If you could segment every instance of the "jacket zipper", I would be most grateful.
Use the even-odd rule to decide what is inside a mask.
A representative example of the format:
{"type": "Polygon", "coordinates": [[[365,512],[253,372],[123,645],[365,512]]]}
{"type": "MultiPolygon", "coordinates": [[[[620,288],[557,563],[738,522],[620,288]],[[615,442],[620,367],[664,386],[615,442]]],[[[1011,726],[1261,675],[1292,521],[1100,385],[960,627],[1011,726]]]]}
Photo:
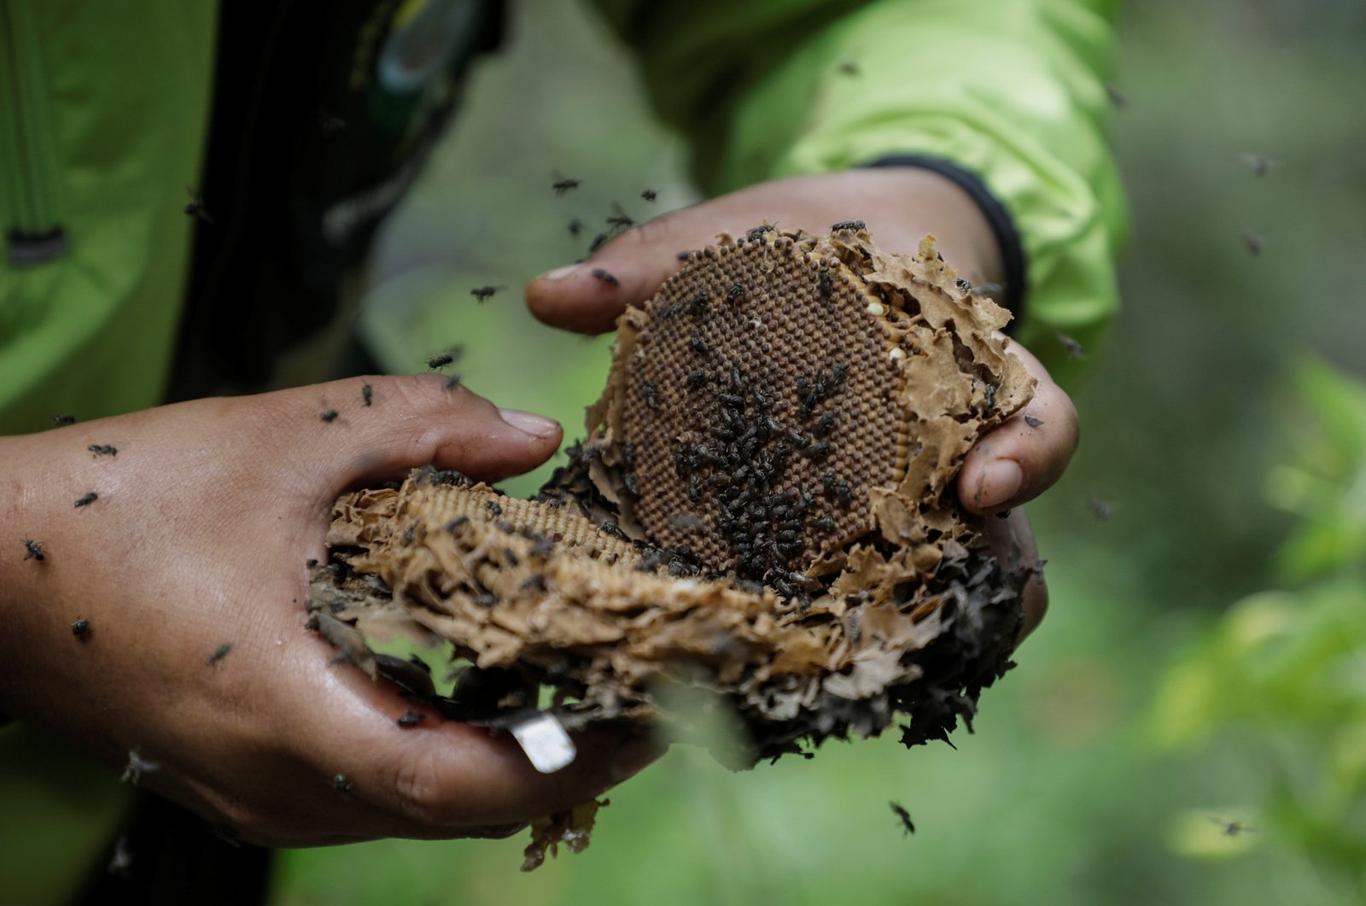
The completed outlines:
{"type": "Polygon", "coordinates": [[[65,249],[57,211],[57,159],[46,100],[47,94],[31,0],[0,0],[0,162],[5,222],[1,224],[7,235],[11,263],[34,264],[59,256],[65,249]]]}

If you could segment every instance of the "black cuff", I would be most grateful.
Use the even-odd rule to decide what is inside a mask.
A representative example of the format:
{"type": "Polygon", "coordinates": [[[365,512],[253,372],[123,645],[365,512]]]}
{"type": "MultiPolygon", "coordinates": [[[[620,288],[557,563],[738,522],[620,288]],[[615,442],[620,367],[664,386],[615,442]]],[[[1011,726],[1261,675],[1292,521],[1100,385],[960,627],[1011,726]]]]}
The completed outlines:
{"type": "Polygon", "coordinates": [[[1000,303],[1016,316],[1011,326],[1018,325],[1024,312],[1027,261],[1020,235],[1008,210],[990,190],[978,175],[947,160],[936,157],[910,154],[884,157],[864,165],[868,167],[914,167],[932,171],[948,178],[968,193],[985,216],[1001,253],[1003,268],[1003,293],[1000,303]]]}

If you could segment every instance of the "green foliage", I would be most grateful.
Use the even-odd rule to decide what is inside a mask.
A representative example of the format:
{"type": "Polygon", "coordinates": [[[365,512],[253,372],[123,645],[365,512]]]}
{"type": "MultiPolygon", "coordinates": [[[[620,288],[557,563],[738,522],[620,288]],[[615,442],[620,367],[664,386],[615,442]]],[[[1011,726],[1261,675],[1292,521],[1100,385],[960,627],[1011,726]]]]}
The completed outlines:
{"type": "Polygon", "coordinates": [[[1292,590],[1257,593],[1236,604],[1205,640],[1169,671],[1155,705],[1154,731],[1161,742],[1174,748],[1237,738],[1243,758],[1259,766],[1263,817],[1273,831],[1294,843],[1317,865],[1361,892],[1366,892],[1366,568],[1366,388],[1322,364],[1307,362],[1299,366],[1294,382],[1310,423],[1293,433],[1294,460],[1272,472],[1271,496],[1292,511],[1301,519],[1277,559],[1286,578],[1302,583],[1292,590]]]}

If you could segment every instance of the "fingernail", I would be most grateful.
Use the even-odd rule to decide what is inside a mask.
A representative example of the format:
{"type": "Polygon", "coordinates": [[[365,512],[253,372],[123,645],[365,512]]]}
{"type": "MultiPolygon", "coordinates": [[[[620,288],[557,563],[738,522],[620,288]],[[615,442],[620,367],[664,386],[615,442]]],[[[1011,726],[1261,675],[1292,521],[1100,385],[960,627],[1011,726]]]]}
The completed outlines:
{"type": "Polygon", "coordinates": [[[553,420],[534,413],[519,410],[505,409],[499,409],[499,414],[504,422],[522,432],[542,439],[555,436],[559,430],[559,424],[553,420]]]}
{"type": "Polygon", "coordinates": [[[580,269],[580,265],[567,265],[550,271],[542,275],[539,279],[551,281],[555,281],[563,279],[571,275],[580,269]]]}
{"type": "Polygon", "coordinates": [[[995,506],[1011,500],[1019,491],[1023,483],[1023,472],[1018,462],[1010,459],[997,459],[988,463],[984,468],[978,486],[976,498],[977,505],[983,507],[995,506]]]}

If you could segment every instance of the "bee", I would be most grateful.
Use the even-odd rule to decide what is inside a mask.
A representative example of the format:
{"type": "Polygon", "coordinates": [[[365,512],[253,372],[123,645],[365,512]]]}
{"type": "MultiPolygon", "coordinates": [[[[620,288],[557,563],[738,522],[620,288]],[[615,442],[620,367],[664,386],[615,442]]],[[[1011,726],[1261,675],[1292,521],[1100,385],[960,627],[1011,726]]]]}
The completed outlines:
{"type": "Polygon", "coordinates": [[[1112,83],[1108,83],[1104,86],[1107,97],[1112,105],[1117,109],[1124,109],[1128,103],[1127,97],[1112,83]]]}
{"type": "Polygon", "coordinates": [[[574,218],[569,221],[567,228],[572,237],[578,237],[581,233],[584,226],[580,218],[574,218]]]}
{"type": "Polygon", "coordinates": [[[332,780],[333,788],[338,792],[344,794],[349,794],[353,788],[353,784],[344,773],[337,773],[332,780]]]}
{"type": "Polygon", "coordinates": [[[834,289],[832,279],[829,270],[825,267],[820,267],[818,277],[818,289],[821,299],[827,303],[832,302],[834,289]]]}
{"type": "Polygon", "coordinates": [[[489,500],[485,502],[485,506],[491,515],[496,517],[502,515],[503,510],[500,504],[493,500],[489,500]]]}
{"type": "Polygon", "coordinates": [[[1228,837],[1234,837],[1240,834],[1255,831],[1255,828],[1238,819],[1227,819],[1213,816],[1209,819],[1221,828],[1222,835],[1228,837]]]}
{"type": "Polygon", "coordinates": [[[372,405],[373,397],[373,387],[368,383],[364,383],[361,389],[362,400],[365,407],[369,407],[372,405]]]}
{"type": "Polygon", "coordinates": [[[452,374],[446,378],[444,386],[447,391],[452,391],[458,388],[462,382],[462,376],[459,374],[452,374]]]}
{"type": "Polygon", "coordinates": [[[223,661],[233,648],[232,643],[225,642],[219,645],[206,661],[207,666],[213,667],[223,661]]]}
{"type": "Polygon", "coordinates": [[[491,607],[497,604],[498,600],[497,596],[488,592],[484,592],[476,595],[474,600],[477,605],[484,607],[491,607]]]}
{"type": "Polygon", "coordinates": [[[457,353],[454,350],[437,354],[428,358],[426,363],[429,370],[439,370],[452,364],[457,359],[457,353]]]}
{"type": "Polygon", "coordinates": [[[704,528],[704,521],[698,514],[690,511],[680,511],[669,516],[667,521],[670,528],[676,532],[685,533],[691,533],[699,531],[704,528]]]}
{"type": "Polygon", "coordinates": [[[836,416],[834,412],[827,412],[818,419],[812,428],[813,435],[819,438],[827,437],[832,431],[835,424],[836,416]]]}
{"type": "Polygon", "coordinates": [[[862,73],[859,65],[853,61],[846,60],[840,63],[837,70],[842,74],[849,76],[858,76],[862,73]]]}
{"type": "Polygon", "coordinates": [[[534,574],[522,582],[520,588],[524,591],[534,591],[545,592],[547,589],[545,578],[542,574],[534,574]]]}
{"type": "Polygon", "coordinates": [[[332,423],[337,419],[339,414],[337,410],[329,408],[322,411],[319,416],[320,420],[325,423],[332,423]]]}
{"type": "Polygon", "coordinates": [[[836,532],[837,526],[833,519],[829,517],[818,517],[812,524],[816,530],[826,534],[836,532]]]}
{"type": "Polygon", "coordinates": [[[764,234],[775,230],[775,226],[771,224],[765,223],[751,229],[747,233],[747,239],[751,242],[756,242],[760,240],[764,234]]]}
{"type": "Polygon", "coordinates": [[[647,406],[653,410],[659,410],[659,398],[657,385],[647,380],[642,383],[642,393],[647,406]]]}
{"type": "Polygon", "coordinates": [[[849,220],[835,223],[831,227],[831,232],[854,231],[866,229],[866,223],[861,220],[849,220]]]}
{"type": "Polygon", "coordinates": [[[640,193],[641,198],[648,202],[654,202],[657,198],[657,194],[656,190],[650,189],[647,188],[640,193]]]}
{"type": "Polygon", "coordinates": [[[1248,152],[1242,155],[1242,159],[1252,172],[1254,176],[1261,177],[1266,175],[1272,167],[1279,163],[1262,155],[1248,152]]]}
{"type": "Polygon", "coordinates": [[[1091,513],[1099,522],[1108,522],[1113,514],[1113,504],[1097,496],[1092,496],[1088,502],[1091,513]]]}
{"type": "Polygon", "coordinates": [[[80,641],[87,641],[91,635],[91,629],[90,622],[87,618],[81,617],[72,622],[70,626],[73,636],[80,641]]]}
{"type": "Polygon", "coordinates": [[[909,812],[906,808],[896,801],[890,801],[889,804],[891,809],[896,816],[903,830],[906,835],[914,834],[916,829],[909,812]]]}
{"type": "Polygon", "coordinates": [[[59,427],[64,427],[74,424],[77,420],[74,416],[67,414],[56,414],[51,417],[53,425],[59,427]]]}
{"type": "Polygon", "coordinates": [[[420,712],[408,711],[397,718],[396,723],[400,728],[409,729],[415,727],[422,723],[426,716],[420,712]]]}
{"type": "Polygon", "coordinates": [[[1027,425],[1031,428],[1037,429],[1044,424],[1043,420],[1031,415],[1024,415],[1023,419],[1027,425]]]}
{"type": "Polygon", "coordinates": [[[596,268],[592,270],[592,276],[609,286],[616,287],[620,285],[619,280],[612,274],[606,270],[601,268],[596,268]]]}
{"type": "Polygon", "coordinates": [[[685,386],[690,390],[697,390],[704,386],[708,381],[708,376],[705,370],[698,369],[689,373],[685,379],[685,386]]]}
{"type": "Polygon", "coordinates": [[[95,502],[99,498],[97,492],[91,491],[84,494],[75,501],[74,508],[82,508],[87,507],[95,502]]]}
{"type": "Polygon", "coordinates": [[[635,225],[635,220],[624,212],[618,204],[614,203],[612,205],[613,214],[606,218],[606,223],[614,229],[625,230],[635,225]]]}
{"type": "Polygon", "coordinates": [[[705,313],[706,307],[709,300],[709,293],[703,288],[687,303],[686,308],[687,313],[693,316],[699,316],[705,313]]]}
{"type": "Polygon", "coordinates": [[[553,179],[552,188],[557,196],[562,196],[571,191],[578,188],[581,184],[581,180],[572,178],[567,178],[555,171],[552,175],[553,179]]]}
{"type": "Polygon", "coordinates": [[[595,252],[609,240],[610,236],[606,233],[599,233],[590,244],[589,249],[590,254],[595,252]]]}
{"type": "Polygon", "coordinates": [[[117,839],[114,847],[114,851],[108,864],[106,870],[108,874],[125,879],[131,877],[131,867],[133,860],[126,835],[120,835],[117,839]]]}
{"type": "Polygon", "coordinates": [[[93,453],[96,457],[103,455],[113,457],[117,456],[118,449],[112,445],[104,444],[92,444],[88,446],[88,450],[93,453]]]}
{"type": "Polygon", "coordinates": [[[546,536],[541,536],[533,545],[530,550],[531,556],[543,559],[547,557],[554,551],[555,545],[553,538],[546,536]]]}
{"type": "Polygon", "coordinates": [[[742,283],[736,281],[728,288],[726,297],[728,302],[735,303],[743,299],[745,292],[745,288],[742,283]]]}
{"type": "Polygon", "coordinates": [[[129,750],[126,766],[119,781],[137,785],[145,774],[150,774],[160,769],[160,764],[142,757],[138,749],[134,748],[129,750]]]}
{"type": "Polygon", "coordinates": [[[1248,253],[1254,257],[1260,256],[1263,248],[1263,238],[1259,235],[1250,231],[1245,231],[1242,236],[1244,246],[1248,253]]]}
{"type": "Polygon", "coordinates": [[[325,110],[319,109],[317,116],[317,122],[319,127],[325,135],[332,136],[346,127],[346,122],[341,118],[332,114],[325,110]]]}
{"type": "Polygon", "coordinates": [[[707,355],[710,351],[705,341],[697,334],[692,334],[688,339],[687,344],[690,350],[699,355],[707,355]]]}
{"type": "Polygon", "coordinates": [[[470,290],[470,295],[474,297],[478,302],[482,303],[488,300],[497,292],[506,287],[500,286],[487,285],[479,287],[470,290]]]}
{"type": "Polygon", "coordinates": [[[186,192],[190,199],[183,207],[183,211],[187,216],[198,219],[210,225],[215,225],[215,220],[207,211],[203,198],[191,188],[187,187],[186,192]]]}
{"type": "Polygon", "coordinates": [[[23,543],[25,550],[24,560],[32,560],[40,562],[45,561],[45,555],[42,542],[29,538],[25,538],[23,543]]]}
{"type": "Polygon", "coordinates": [[[319,561],[315,558],[309,558],[305,560],[305,565],[307,569],[311,570],[317,567],[319,561]]]}
{"type": "Polygon", "coordinates": [[[693,254],[693,250],[684,250],[676,253],[676,259],[681,262],[687,262],[693,254]]]}
{"type": "Polygon", "coordinates": [[[468,516],[462,515],[449,521],[443,528],[448,532],[454,532],[466,525],[470,521],[468,516]]]}
{"type": "Polygon", "coordinates": [[[1057,340],[1063,347],[1070,359],[1079,360],[1086,358],[1086,351],[1082,345],[1075,339],[1066,333],[1058,332],[1055,335],[1057,340]]]}

